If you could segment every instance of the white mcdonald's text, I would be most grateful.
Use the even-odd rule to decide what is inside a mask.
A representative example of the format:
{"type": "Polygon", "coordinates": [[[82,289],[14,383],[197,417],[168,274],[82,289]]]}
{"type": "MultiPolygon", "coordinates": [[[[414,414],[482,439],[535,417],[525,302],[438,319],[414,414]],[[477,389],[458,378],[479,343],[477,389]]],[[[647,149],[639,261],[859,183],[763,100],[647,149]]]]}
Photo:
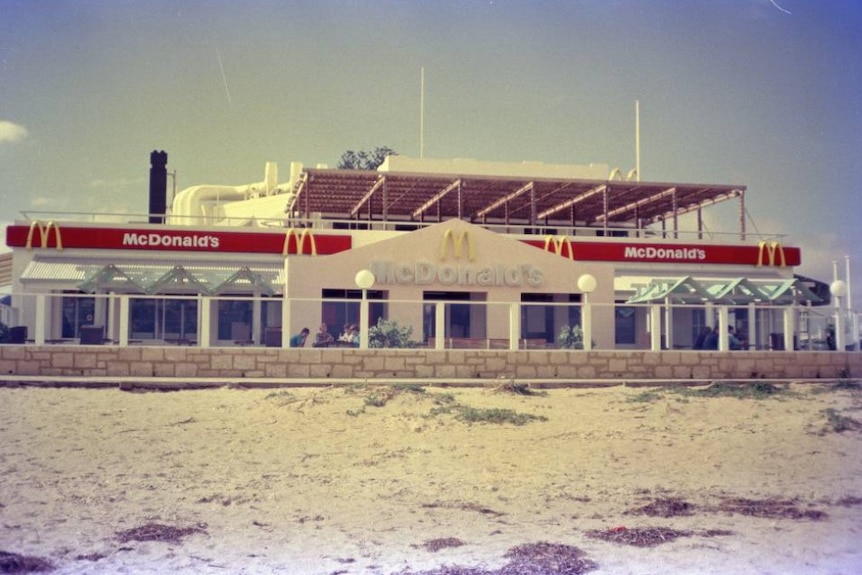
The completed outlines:
{"type": "Polygon", "coordinates": [[[545,281],[543,271],[529,264],[522,264],[518,266],[508,266],[498,265],[494,266],[438,264],[425,261],[410,263],[398,263],[382,260],[372,261],[370,267],[378,284],[408,284],[427,285],[437,283],[444,285],[473,286],[496,286],[515,287],[525,285],[535,288],[543,285],[545,281]]]}
{"type": "Polygon", "coordinates": [[[152,233],[124,233],[122,242],[122,246],[162,247],[169,248],[173,247],[180,248],[219,248],[219,238],[215,236],[192,234],[175,235],[152,233]]]}
{"type": "Polygon", "coordinates": [[[706,252],[704,249],[692,248],[671,248],[641,247],[625,246],[624,257],[627,259],[659,259],[685,261],[698,260],[706,260],[706,252]]]}

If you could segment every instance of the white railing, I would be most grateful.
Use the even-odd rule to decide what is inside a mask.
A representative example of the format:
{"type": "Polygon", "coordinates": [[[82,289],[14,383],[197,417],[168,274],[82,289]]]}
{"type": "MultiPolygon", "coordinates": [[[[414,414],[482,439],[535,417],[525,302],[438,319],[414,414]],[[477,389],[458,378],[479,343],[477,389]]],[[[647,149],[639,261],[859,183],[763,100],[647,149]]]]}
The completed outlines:
{"type": "MultiPolygon", "coordinates": [[[[41,345],[63,344],[225,347],[247,346],[268,347],[289,347],[291,338],[305,328],[310,330],[304,347],[312,347],[321,323],[325,321],[332,340],[326,347],[423,347],[431,349],[522,350],[616,350],[647,351],[704,349],[697,335],[706,328],[717,330],[716,342],[705,347],[719,349],[819,351],[836,348],[834,307],[783,307],[699,305],[607,304],[555,302],[415,301],[373,299],[374,291],[370,299],[350,298],[283,299],[278,297],[146,295],[14,294],[6,315],[16,323],[8,326],[5,343],[41,345]],[[356,324],[359,330],[358,343],[337,342],[345,324],[356,324]],[[728,335],[732,327],[736,338],[728,335]]],[[[861,349],[849,326],[843,341],[847,349],[861,349]]]]}
{"type": "MultiPolygon", "coordinates": [[[[499,233],[528,236],[536,236],[539,240],[547,235],[586,238],[601,237],[603,241],[642,239],[685,243],[700,242],[719,242],[784,241],[786,235],[780,234],[746,232],[741,240],[739,231],[707,231],[662,229],[654,223],[649,227],[637,228],[629,226],[575,226],[563,223],[543,223],[515,222],[508,224],[497,222],[477,222],[472,223],[499,233]]],[[[370,220],[327,218],[307,218],[290,216],[278,218],[254,218],[257,225],[263,228],[297,228],[349,230],[395,231],[405,226],[418,229],[439,223],[435,221],[420,222],[408,220],[370,220]]],[[[26,221],[77,222],[95,224],[132,224],[149,225],[150,214],[140,213],[27,211],[20,213],[26,221]]],[[[213,225],[212,216],[183,216],[184,225],[207,227],[213,225]]],[[[219,227],[244,226],[248,224],[249,217],[225,217],[218,220],[219,227]]],[[[170,218],[170,214],[157,216],[170,218]]]]}

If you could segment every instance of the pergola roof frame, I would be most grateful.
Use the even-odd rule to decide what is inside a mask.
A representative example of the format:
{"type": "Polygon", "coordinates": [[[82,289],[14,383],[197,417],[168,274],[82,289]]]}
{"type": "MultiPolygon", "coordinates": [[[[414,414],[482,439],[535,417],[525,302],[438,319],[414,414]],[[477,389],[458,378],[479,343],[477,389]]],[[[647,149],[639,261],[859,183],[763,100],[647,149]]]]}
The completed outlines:
{"type": "Polygon", "coordinates": [[[820,304],[823,300],[812,291],[798,278],[775,280],[755,280],[747,278],[721,279],[696,279],[690,276],[666,279],[660,278],[652,279],[649,283],[639,285],[636,293],[626,301],[631,304],[664,303],[669,300],[678,303],[708,303],[734,306],[752,304],[778,305],[801,304],[820,304]]]}
{"type": "Polygon", "coordinates": [[[327,219],[354,219],[361,211],[370,221],[421,221],[460,218],[472,221],[525,223],[532,226],[541,221],[549,225],[570,220],[575,206],[578,220],[570,224],[614,226],[638,223],[653,224],[713,204],[741,196],[746,188],[736,185],[715,185],[521,176],[496,176],[449,173],[376,171],[313,168],[306,169],[294,189],[291,216],[309,218],[318,214],[327,219]]]}
{"type": "Polygon", "coordinates": [[[418,217],[431,207],[439,202],[447,195],[454,190],[459,189],[463,181],[459,178],[452,182],[441,190],[412,213],[412,217],[414,218],[418,217]]]}

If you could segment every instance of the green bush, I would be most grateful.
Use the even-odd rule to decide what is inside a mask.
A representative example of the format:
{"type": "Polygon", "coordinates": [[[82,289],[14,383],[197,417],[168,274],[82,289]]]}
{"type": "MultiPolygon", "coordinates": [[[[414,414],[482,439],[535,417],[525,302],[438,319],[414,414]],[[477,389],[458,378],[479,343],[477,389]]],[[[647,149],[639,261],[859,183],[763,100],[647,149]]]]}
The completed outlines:
{"type": "Polygon", "coordinates": [[[778,397],[789,394],[788,390],[784,387],[780,387],[765,381],[761,381],[750,383],[741,383],[729,381],[725,382],[724,381],[711,384],[704,388],[697,389],[683,388],[676,390],[681,393],[693,396],[706,397],[733,397],[741,399],[764,399],[778,397]]]}
{"type": "Polygon", "coordinates": [[[418,346],[418,342],[411,341],[413,330],[412,326],[403,327],[399,325],[397,321],[380,318],[375,326],[369,327],[369,348],[408,348],[418,346]]]}
{"type": "Polygon", "coordinates": [[[531,421],[546,421],[547,417],[515,412],[514,410],[501,408],[475,408],[463,406],[458,411],[456,417],[460,420],[469,423],[491,423],[502,424],[507,423],[519,426],[523,425],[531,421]]]}
{"type": "Polygon", "coordinates": [[[557,342],[559,348],[566,349],[584,349],[584,340],[582,328],[578,325],[570,326],[564,325],[561,329],[557,337],[557,342]]]}

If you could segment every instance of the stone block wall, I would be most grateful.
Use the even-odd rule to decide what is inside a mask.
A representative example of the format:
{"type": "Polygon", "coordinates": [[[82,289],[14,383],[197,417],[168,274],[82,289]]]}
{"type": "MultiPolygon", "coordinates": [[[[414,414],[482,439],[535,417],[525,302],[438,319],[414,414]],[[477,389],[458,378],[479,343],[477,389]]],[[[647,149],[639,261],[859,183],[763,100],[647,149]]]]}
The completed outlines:
{"type": "Polygon", "coordinates": [[[404,350],[313,349],[156,347],[142,346],[64,346],[0,345],[0,374],[5,376],[133,378],[144,380],[148,378],[259,378],[273,380],[418,379],[458,380],[511,378],[531,380],[610,380],[811,379],[830,379],[851,376],[862,377],[862,353],[754,351],[750,352],[642,351],[586,351],[404,350]]]}

